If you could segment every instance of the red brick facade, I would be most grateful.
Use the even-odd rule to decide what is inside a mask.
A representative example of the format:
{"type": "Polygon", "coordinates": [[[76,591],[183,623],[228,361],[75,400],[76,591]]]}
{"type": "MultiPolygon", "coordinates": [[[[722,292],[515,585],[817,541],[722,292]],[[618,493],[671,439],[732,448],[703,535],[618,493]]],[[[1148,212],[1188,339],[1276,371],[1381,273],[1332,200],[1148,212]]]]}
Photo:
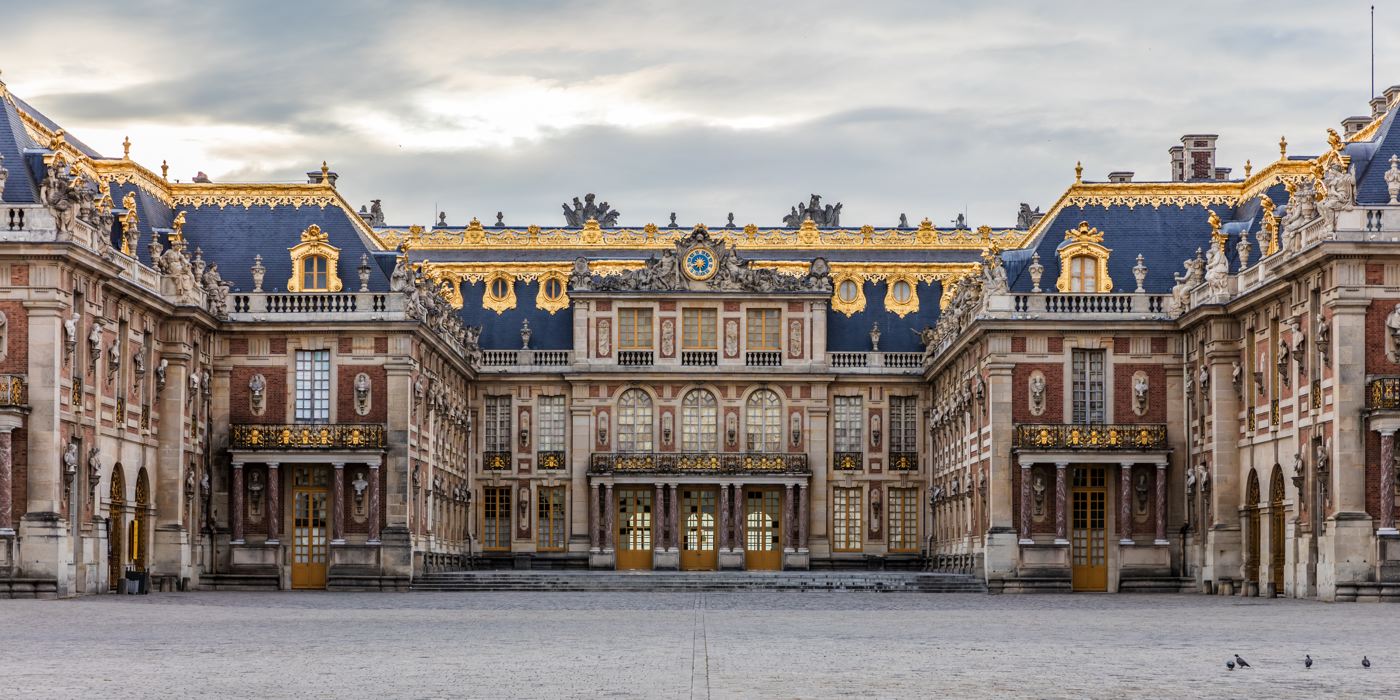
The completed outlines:
{"type": "Polygon", "coordinates": [[[375,365],[341,365],[337,369],[336,423],[383,423],[387,418],[387,400],[386,389],[387,377],[383,367],[375,365]],[[370,377],[370,399],[368,413],[363,416],[357,414],[354,386],[355,377],[362,372],[370,377]]]}
{"type": "Polygon", "coordinates": [[[1018,363],[1013,371],[1012,380],[1013,405],[1012,410],[1013,421],[1017,423],[1063,423],[1064,386],[1063,365],[1059,363],[1018,363]],[[1044,410],[1038,417],[1031,412],[1030,390],[1030,379],[1033,373],[1038,370],[1045,376],[1046,384],[1044,410]]]}
{"type": "Polygon", "coordinates": [[[1166,423],[1167,395],[1165,381],[1165,369],[1162,365],[1142,364],[1114,363],[1114,394],[1113,398],[1114,414],[1114,422],[1130,424],[1139,423],[1166,423]],[[1133,376],[1140,371],[1146,374],[1148,383],[1148,393],[1145,413],[1141,416],[1137,415],[1133,409],[1133,376]]]}

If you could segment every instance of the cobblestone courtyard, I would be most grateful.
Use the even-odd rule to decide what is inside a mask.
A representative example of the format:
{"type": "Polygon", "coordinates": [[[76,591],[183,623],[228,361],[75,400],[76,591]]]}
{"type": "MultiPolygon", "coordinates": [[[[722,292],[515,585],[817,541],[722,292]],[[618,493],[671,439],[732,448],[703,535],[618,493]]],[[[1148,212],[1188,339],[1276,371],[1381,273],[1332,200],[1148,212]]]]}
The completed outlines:
{"type": "Polygon", "coordinates": [[[0,602],[0,697],[288,697],[717,697],[956,697],[1000,695],[1054,697],[1394,697],[1400,693],[1400,609],[1385,605],[1245,600],[1195,596],[1020,596],[746,592],[675,594],[584,593],[282,594],[202,593],[0,602]],[[1256,668],[1229,672],[1222,663],[1236,651],[1256,668]],[[1305,652],[1317,661],[1310,671],[1301,666],[1305,652]],[[1364,652],[1375,664],[1367,671],[1358,664],[1364,652]]]}

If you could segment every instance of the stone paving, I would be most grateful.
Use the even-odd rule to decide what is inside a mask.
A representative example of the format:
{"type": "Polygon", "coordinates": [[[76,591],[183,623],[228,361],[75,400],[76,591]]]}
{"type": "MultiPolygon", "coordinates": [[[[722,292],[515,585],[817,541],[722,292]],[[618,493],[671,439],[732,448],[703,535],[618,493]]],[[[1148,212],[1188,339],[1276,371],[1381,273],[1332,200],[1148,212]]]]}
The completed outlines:
{"type": "Polygon", "coordinates": [[[1346,604],[1173,595],[1034,595],[712,592],[708,593],[426,593],[386,594],[280,593],[207,593],[106,596],[60,601],[0,601],[0,697],[531,697],[687,698],[794,697],[1400,697],[1400,607],[1381,604],[1346,604]],[[1223,662],[1236,651],[1254,664],[1255,669],[1227,671],[1223,662]],[[1310,671],[1301,666],[1305,652],[1317,661],[1310,671]],[[1374,662],[1368,671],[1359,666],[1363,652],[1374,662]]]}

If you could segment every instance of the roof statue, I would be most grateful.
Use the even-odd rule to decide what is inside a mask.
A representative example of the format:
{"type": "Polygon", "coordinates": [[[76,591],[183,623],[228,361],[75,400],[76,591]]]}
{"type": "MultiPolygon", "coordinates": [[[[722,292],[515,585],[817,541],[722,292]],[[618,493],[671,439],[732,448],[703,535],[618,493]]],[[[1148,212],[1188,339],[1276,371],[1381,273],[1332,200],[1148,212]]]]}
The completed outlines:
{"type": "Polygon", "coordinates": [[[839,227],[840,214],[843,204],[839,202],[833,205],[829,204],[824,207],[821,204],[821,196],[813,193],[805,206],[800,203],[792,207],[789,214],[782,217],[786,228],[798,229],[805,220],[811,220],[819,227],[839,227]]]}
{"type": "Polygon", "coordinates": [[[570,286],[577,291],[706,291],[776,293],[813,292],[830,293],[832,288],[829,265],[824,257],[813,258],[804,276],[783,275],[773,269],[752,267],[748,259],[741,257],[727,241],[712,239],[705,226],[696,226],[690,234],[676,240],[674,247],[646,260],[643,267],[594,280],[586,259],[581,257],[576,260],[570,278],[570,286]]]}
{"type": "Polygon", "coordinates": [[[596,194],[589,193],[584,196],[582,203],[578,197],[573,197],[572,209],[568,203],[562,204],[566,226],[581,227],[589,220],[597,221],[601,228],[615,228],[620,212],[613,210],[607,201],[595,204],[596,194]]]}
{"type": "Polygon", "coordinates": [[[1038,206],[1033,211],[1028,203],[1023,203],[1020,204],[1017,216],[1016,228],[1021,229],[1028,229],[1032,226],[1044,215],[1038,206]]]}
{"type": "MultiPolygon", "coordinates": [[[[371,227],[381,227],[385,226],[385,219],[380,199],[372,199],[369,209],[368,215],[364,217],[371,227]]],[[[364,216],[364,209],[362,206],[362,216],[364,216]]]]}

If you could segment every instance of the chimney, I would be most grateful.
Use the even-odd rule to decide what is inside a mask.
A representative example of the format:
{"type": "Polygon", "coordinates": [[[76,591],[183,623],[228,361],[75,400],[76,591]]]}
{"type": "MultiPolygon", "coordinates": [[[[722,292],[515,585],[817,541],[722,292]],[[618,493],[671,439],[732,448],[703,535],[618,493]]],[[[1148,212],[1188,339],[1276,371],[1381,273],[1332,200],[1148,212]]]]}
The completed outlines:
{"type": "Polygon", "coordinates": [[[1372,118],[1364,116],[1352,116],[1342,120],[1341,124],[1343,128],[1342,134],[1344,138],[1349,138],[1369,124],[1372,118]]]}
{"type": "Polygon", "coordinates": [[[1224,181],[1229,180],[1229,175],[1232,169],[1228,167],[1216,167],[1214,173],[1214,180],[1224,181]]]}
{"type": "Polygon", "coordinates": [[[1171,157],[1171,181],[1184,181],[1186,178],[1184,160],[1184,147],[1180,146],[1175,146],[1169,149],[1169,153],[1171,157]]]}
{"type": "Polygon", "coordinates": [[[1133,181],[1134,171],[1113,171],[1108,174],[1109,183],[1129,183],[1133,181]]]}
{"type": "Polygon", "coordinates": [[[338,178],[338,173],[334,172],[328,172],[324,173],[320,170],[306,172],[308,184],[321,184],[324,177],[329,180],[329,184],[334,187],[338,178]]]}
{"type": "Polygon", "coordinates": [[[1210,134],[1189,134],[1183,136],[1181,140],[1184,151],[1185,180],[1209,180],[1214,179],[1216,173],[1215,162],[1215,146],[1218,135],[1210,134]]]}
{"type": "Polygon", "coordinates": [[[1371,110],[1371,118],[1374,119],[1379,118],[1385,114],[1387,107],[1387,99],[1382,96],[1378,96],[1371,99],[1369,103],[1371,110]]]}
{"type": "Polygon", "coordinates": [[[1396,100],[1397,94],[1400,94],[1400,85],[1392,85],[1384,90],[1382,94],[1388,104],[1393,104],[1396,100]]]}

